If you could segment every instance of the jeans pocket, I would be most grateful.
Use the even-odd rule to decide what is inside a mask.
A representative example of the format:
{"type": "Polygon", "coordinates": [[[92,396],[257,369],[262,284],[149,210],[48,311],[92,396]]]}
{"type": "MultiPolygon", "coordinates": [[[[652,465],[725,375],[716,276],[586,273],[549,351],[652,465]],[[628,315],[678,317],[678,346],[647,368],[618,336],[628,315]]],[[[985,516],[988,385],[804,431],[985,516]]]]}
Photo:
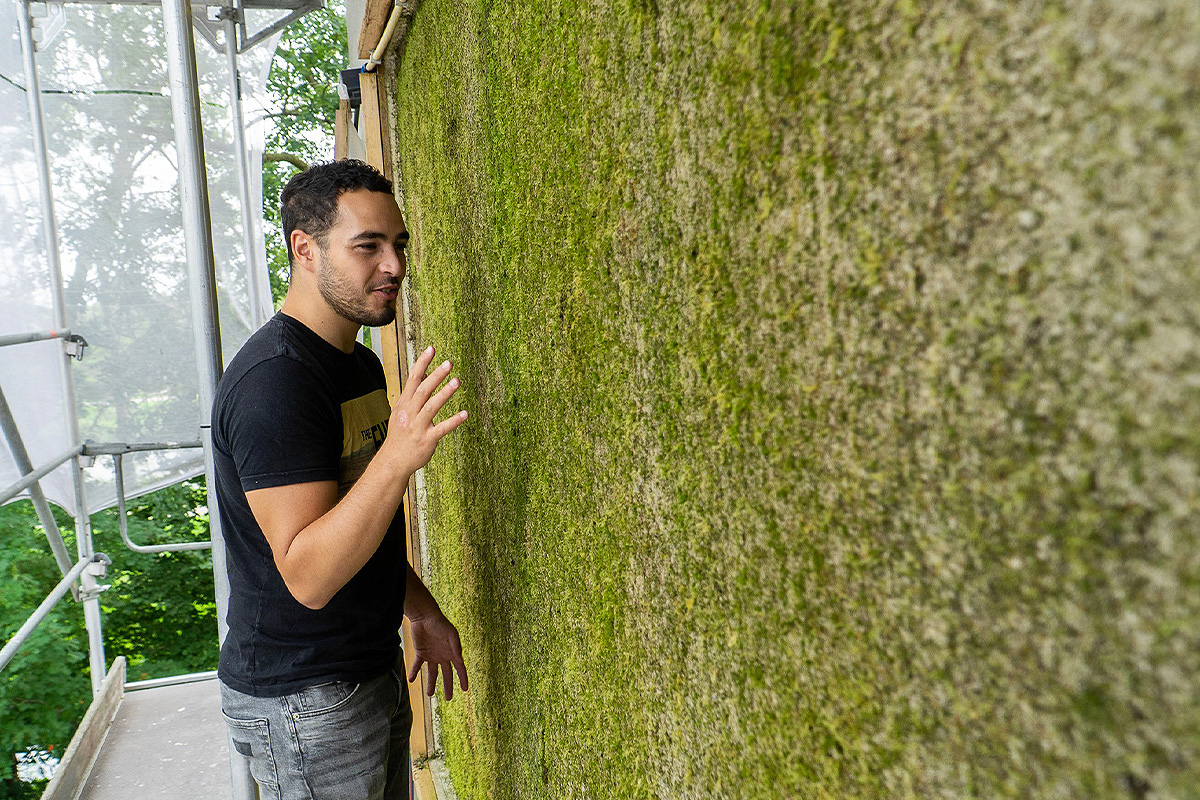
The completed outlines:
{"type": "Polygon", "coordinates": [[[389,741],[389,717],[395,701],[392,676],[384,675],[361,684],[333,683],[311,687],[287,698],[291,713],[290,728],[294,732],[301,773],[313,797],[325,800],[363,800],[381,797],[386,781],[389,741]]]}
{"type": "Polygon", "coordinates": [[[296,693],[293,698],[295,719],[309,719],[334,712],[351,702],[362,684],[343,681],[334,681],[305,688],[296,693]]]}
{"type": "Polygon", "coordinates": [[[264,718],[247,720],[235,719],[222,711],[229,733],[231,745],[236,752],[248,760],[251,774],[260,789],[262,800],[279,797],[279,783],[277,767],[271,746],[269,721],[264,718]]]}

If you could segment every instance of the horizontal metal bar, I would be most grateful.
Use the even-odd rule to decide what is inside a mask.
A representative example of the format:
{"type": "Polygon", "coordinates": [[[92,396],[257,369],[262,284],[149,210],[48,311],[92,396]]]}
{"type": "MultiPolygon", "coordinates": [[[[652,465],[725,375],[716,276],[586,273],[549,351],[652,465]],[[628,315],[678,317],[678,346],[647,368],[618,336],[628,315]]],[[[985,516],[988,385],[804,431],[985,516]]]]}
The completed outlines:
{"type": "Polygon", "coordinates": [[[79,560],[49,594],[0,652],[0,672],[4,669],[18,650],[28,639],[34,630],[45,618],[57,603],[68,591],[74,582],[91,563],[103,561],[98,557],[94,556],[79,560]]]}
{"type": "Polygon", "coordinates": [[[129,535],[123,472],[123,453],[113,453],[115,490],[118,508],[119,533],[126,547],[132,551],[139,553],[150,554],[211,549],[212,541],[175,543],[156,545],[140,545],[132,541],[129,535]]]}
{"type": "Polygon", "coordinates": [[[294,7],[291,13],[258,32],[242,43],[237,53],[244,53],[258,43],[268,38],[294,21],[310,12],[324,7],[324,0],[305,0],[294,7]]]}
{"type": "Polygon", "coordinates": [[[127,528],[123,526],[122,532],[122,538],[127,548],[136,553],[151,554],[200,550],[208,550],[212,548],[211,540],[199,542],[175,543],[159,545],[139,545],[133,542],[128,535],[127,528]]]}
{"type": "Polygon", "coordinates": [[[202,448],[202,443],[198,440],[193,441],[175,442],[121,443],[103,443],[87,442],[83,444],[82,454],[90,456],[123,454],[135,452],[180,449],[202,448]]]}
{"type": "Polygon", "coordinates": [[[199,682],[207,681],[216,679],[218,675],[217,671],[209,671],[138,681],[125,683],[125,691],[133,691],[150,689],[168,686],[199,682]]]}
{"type": "Polygon", "coordinates": [[[57,331],[51,330],[0,336],[0,347],[39,341],[55,339],[63,339],[71,336],[71,330],[65,330],[57,331]]]}
{"type": "Polygon", "coordinates": [[[75,446],[60,454],[42,467],[25,475],[7,489],[0,493],[0,505],[15,497],[64,463],[81,454],[83,446],[75,446]]]}

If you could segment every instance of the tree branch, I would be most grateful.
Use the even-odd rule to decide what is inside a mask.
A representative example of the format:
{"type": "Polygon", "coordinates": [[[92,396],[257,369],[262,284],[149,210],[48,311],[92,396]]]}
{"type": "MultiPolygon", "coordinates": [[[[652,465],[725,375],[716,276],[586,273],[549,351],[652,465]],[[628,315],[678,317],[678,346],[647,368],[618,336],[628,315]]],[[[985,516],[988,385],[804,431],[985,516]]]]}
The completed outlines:
{"type": "Polygon", "coordinates": [[[299,171],[304,171],[308,170],[310,165],[300,157],[291,153],[275,152],[263,152],[263,159],[264,163],[273,162],[286,162],[292,165],[299,171]]]}

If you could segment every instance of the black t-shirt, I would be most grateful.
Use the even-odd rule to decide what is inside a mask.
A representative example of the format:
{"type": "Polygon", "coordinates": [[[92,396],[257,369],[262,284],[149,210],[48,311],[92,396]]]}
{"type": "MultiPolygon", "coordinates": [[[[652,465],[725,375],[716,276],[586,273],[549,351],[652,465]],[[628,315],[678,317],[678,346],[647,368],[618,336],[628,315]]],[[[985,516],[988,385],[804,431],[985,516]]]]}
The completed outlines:
{"type": "Polygon", "coordinates": [[[405,590],[404,515],[398,510],[379,548],[358,573],[321,610],[308,609],[293,598],[278,571],[269,546],[248,505],[246,491],[307,482],[337,480],[340,498],[355,483],[384,439],[390,412],[383,369],[375,354],[361,345],[347,355],[296,320],[279,312],[247,341],[229,365],[218,387],[212,415],[213,453],[217,496],[231,590],[227,619],[230,630],[220,652],[219,678],[236,691],[260,697],[278,696],[329,680],[365,681],[385,673],[397,656],[405,590]]]}

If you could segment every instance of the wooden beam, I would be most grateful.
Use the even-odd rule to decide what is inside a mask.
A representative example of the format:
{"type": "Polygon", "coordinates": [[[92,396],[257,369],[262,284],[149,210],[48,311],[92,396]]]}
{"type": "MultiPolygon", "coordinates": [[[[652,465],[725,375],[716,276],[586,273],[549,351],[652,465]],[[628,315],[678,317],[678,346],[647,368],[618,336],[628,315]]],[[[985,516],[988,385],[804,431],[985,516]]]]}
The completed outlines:
{"type": "Polygon", "coordinates": [[[360,29],[358,41],[358,58],[369,59],[372,51],[376,48],[380,40],[392,8],[394,4],[391,0],[367,0],[360,29]]]}
{"type": "Polygon", "coordinates": [[[360,74],[361,104],[360,111],[362,132],[368,163],[377,168],[387,177],[391,174],[391,160],[387,106],[385,91],[385,83],[379,70],[360,74]]]}
{"type": "Polygon", "coordinates": [[[414,766],[412,771],[414,795],[419,800],[439,800],[439,795],[436,789],[433,776],[427,765],[423,766],[414,766]]]}
{"type": "Polygon", "coordinates": [[[81,722],[53,776],[42,796],[43,800],[73,800],[80,795],[123,699],[126,673],[126,659],[122,656],[115,659],[97,694],[81,722]]]}
{"type": "MultiPolygon", "coordinates": [[[[426,758],[432,750],[431,719],[431,707],[426,691],[428,671],[428,666],[423,666],[417,679],[407,684],[410,704],[413,715],[413,722],[410,734],[410,752],[413,758],[426,758]]],[[[405,680],[412,665],[411,640],[411,626],[406,617],[403,622],[402,634],[405,645],[405,680]]]]}
{"type": "MultiPolygon", "coordinates": [[[[360,116],[367,162],[388,177],[391,173],[390,152],[384,83],[378,71],[360,74],[361,101],[360,116]]],[[[402,300],[398,298],[398,312],[395,322],[378,330],[389,399],[394,404],[408,375],[407,338],[402,300]]],[[[432,710],[427,692],[428,668],[423,668],[419,679],[410,684],[409,690],[414,720],[410,742],[410,749],[415,757],[427,757],[433,746],[432,710]]],[[[415,480],[410,478],[404,501],[404,512],[406,520],[406,549],[415,573],[421,574],[420,544],[417,527],[415,480]]],[[[412,640],[407,621],[402,632],[406,645],[412,640]]]]}
{"type": "Polygon", "coordinates": [[[335,114],[335,123],[334,127],[335,147],[334,156],[335,160],[343,160],[348,158],[351,110],[348,100],[342,99],[335,114]]]}

